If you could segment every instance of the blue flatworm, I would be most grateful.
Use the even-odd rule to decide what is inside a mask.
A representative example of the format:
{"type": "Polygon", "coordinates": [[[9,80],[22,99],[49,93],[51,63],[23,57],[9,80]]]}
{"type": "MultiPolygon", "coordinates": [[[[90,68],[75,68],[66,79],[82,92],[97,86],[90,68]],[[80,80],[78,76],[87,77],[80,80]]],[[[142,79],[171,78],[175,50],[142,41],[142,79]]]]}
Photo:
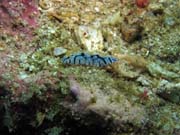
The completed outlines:
{"type": "Polygon", "coordinates": [[[79,54],[75,54],[68,56],[66,56],[62,58],[62,63],[66,64],[75,65],[85,65],[90,66],[103,67],[113,63],[117,61],[117,59],[111,56],[108,56],[104,57],[97,55],[99,54],[94,55],[90,55],[85,53],[77,53],[79,54]]]}

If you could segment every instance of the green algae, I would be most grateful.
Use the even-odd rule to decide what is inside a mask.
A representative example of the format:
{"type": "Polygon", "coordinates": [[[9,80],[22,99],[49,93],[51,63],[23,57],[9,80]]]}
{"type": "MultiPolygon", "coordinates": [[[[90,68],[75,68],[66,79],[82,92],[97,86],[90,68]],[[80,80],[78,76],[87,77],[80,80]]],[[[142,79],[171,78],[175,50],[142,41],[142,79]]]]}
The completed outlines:
{"type": "Polygon", "coordinates": [[[61,134],[61,133],[63,129],[60,127],[55,127],[57,126],[50,128],[45,130],[45,134],[46,133],[49,135],[57,135],[61,134]]]}
{"type": "Polygon", "coordinates": [[[179,121],[180,117],[179,106],[172,106],[171,104],[167,104],[167,105],[160,107],[156,110],[153,111],[155,112],[150,112],[154,114],[155,115],[150,115],[150,122],[155,126],[152,131],[155,133],[162,134],[167,134],[165,135],[172,134],[174,133],[174,129],[179,130],[180,128],[179,121]],[[160,129],[158,130],[155,129],[160,129]]]}
{"type": "Polygon", "coordinates": [[[157,64],[155,63],[150,63],[148,66],[149,71],[152,75],[157,76],[163,77],[168,79],[173,78],[180,78],[180,75],[179,75],[176,73],[169,71],[165,69],[164,69],[157,64]]]}

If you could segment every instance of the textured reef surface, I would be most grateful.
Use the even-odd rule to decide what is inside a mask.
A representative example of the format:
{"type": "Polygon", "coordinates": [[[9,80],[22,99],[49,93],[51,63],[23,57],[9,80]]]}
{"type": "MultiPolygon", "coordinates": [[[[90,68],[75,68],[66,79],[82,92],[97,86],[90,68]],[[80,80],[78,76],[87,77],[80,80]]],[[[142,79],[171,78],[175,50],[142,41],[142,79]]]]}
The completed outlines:
{"type": "Polygon", "coordinates": [[[0,112],[0,134],[35,135],[45,134],[50,135],[128,135],[180,135],[180,37],[180,0],[84,0],[75,1],[71,0],[1,0],[0,5],[0,112]]]}

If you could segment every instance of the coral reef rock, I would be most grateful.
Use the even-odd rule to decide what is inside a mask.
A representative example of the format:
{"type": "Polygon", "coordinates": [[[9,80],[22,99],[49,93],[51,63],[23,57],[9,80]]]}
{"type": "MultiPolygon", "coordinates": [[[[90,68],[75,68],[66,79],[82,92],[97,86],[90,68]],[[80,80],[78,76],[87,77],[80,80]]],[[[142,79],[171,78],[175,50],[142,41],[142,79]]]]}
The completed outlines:
{"type": "Polygon", "coordinates": [[[77,38],[81,45],[82,43],[83,47],[84,48],[91,52],[98,51],[102,51],[103,47],[104,49],[103,43],[103,39],[102,34],[100,30],[91,26],[86,26],[82,25],[78,27],[76,31],[77,38]]]}

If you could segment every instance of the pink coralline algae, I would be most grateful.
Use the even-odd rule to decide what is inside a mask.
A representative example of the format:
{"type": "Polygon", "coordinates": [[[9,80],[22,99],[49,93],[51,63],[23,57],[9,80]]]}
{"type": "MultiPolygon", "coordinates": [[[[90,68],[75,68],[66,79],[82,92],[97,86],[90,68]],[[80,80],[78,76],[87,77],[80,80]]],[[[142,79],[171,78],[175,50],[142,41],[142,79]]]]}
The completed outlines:
{"type": "Polygon", "coordinates": [[[136,5],[140,8],[144,8],[148,6],[149,2],[149,0],[136,0],[136,5]]]}
{"type": "Polygon", "coordinates": [[[38,26],[37,19],[39,12],[36,5],[35,0],[1,0],[0,5],[0,30],[4,32],[12,35],[21,34],[21,33],[26,35],[27,36],[31,36],[32,34],[33,29],[34,29],[38,26]]]}

